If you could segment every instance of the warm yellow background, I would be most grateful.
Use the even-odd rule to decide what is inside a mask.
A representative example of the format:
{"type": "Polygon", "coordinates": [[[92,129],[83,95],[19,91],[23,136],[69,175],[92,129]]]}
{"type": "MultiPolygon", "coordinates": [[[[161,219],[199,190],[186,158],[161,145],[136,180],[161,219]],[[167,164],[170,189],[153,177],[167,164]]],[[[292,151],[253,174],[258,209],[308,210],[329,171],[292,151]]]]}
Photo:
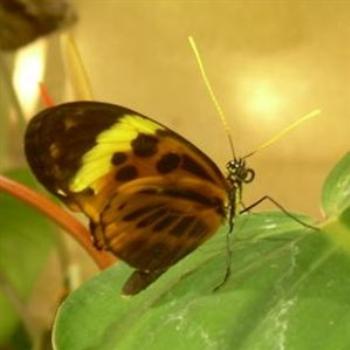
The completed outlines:
{"type": "Polygon", "coordinates": [[[81,18],[73,31],[92,84],[96,99],[116,103],[137,110],[158,120],[179,132],[207,153],[222,167],[231,156],[222,126],[206,91],[187,40],[189,34],[194,36],[199,47],[209,76],[224,110],[228,116],[238,153],[244,155],[276,132],[302,115],[316,108],[323,109],[320,117],[308,122],[273,146],[248,160],[250,164],[257,172],[256,180],[246,188],[245,202],[249,203],[264,194],[269,194],[289,209],[304,212],[318,216],[321,186],[329,170],[349,148],[350,46],[350,1],[125,1],[81,0],[75,2],[81,18]]]}

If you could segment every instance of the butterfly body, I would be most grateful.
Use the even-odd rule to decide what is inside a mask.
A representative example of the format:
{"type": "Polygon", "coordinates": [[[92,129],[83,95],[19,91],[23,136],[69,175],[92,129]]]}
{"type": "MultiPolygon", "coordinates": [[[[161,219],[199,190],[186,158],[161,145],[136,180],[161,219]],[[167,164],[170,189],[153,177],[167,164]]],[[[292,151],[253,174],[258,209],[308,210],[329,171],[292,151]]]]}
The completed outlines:
{"type": "Polygon", "coordinates": [[[25,143],[26,156],[33,172],[42,184],[71,208],[85,213],[90,220],[90,226],[96,247],[110,251],[136,269],[124,288],[126,294],[135,294],[144,288],[171,266],[195,249],[214,234],[228,216],[233,219],[236,209],[236,194],[245,178],[249,179],[252,174],[244,170],[246,164],[228,163],[229,174],[226,178],[212,160],[188,141],[166,127],[153,120],[126,108],[106,103],[81,101],[60,105],[42,111],[31,120],[26,132],[25,143]]]}

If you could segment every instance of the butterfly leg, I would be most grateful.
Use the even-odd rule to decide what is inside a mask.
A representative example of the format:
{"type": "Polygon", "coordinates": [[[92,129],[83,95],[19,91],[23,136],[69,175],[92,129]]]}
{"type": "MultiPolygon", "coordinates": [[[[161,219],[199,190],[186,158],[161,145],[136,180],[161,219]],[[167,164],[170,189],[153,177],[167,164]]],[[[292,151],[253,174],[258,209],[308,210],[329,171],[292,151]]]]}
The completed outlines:
{"type": "MultiPolygon", "coordinates": [[[[249,207],[247,210],[247,207],[243,202],[241,199],[239,202],[239,206],[244,209],[243,210],[244,213],[247,212],[249,213],[250,212],[249,207]]],[[[240,213],[242,212],[241,210],[240,213]]]]}
{"type": "Polygon", "coordinates": [[[268,200],[284,213],[286,215],[303,226],[315,230],[319,230],[319,228],[315,226],[309,224],[299,219],[295,216],[293,215],[289,212],[284,207],[271,197],[267,195],[265,195],[252,204],[240,211],[240,214],[242,214],[249,211],[254,208],[260,204],[264,201],[268,200]]]}
{"type": "Polygon", "coordinates": [[[97,225],[92,221],[90,221],[89,225],[92,236],[93,243],[96,249],[101,250],[107,249],[106,248],[106,244],[103,231],[102,230],[99,225],[97,225]]]}
{"type": "Polygon", "coordinates": [[[231,229],[226,235],[226,248],[227,252],[226,267],[226,271],[224,277],[220,283],[213,289],[213,292],[216,292],[224,286],[229,279],[231,275],[231,264],[232,258],[231,239],[231,231],[232,233],[231,229]]]}
{"type": "Polygon", "coordinates": [[[235,213],[236,207],[236,205],[232,205],[232,203],[235,203],[235,193],[233,192],[229,195],[231,196],[231,200],[230,202],[231,204],[228,210],[229,213],[228,218],[229,229],[226,235],[226,271],[223,280],[213,289],[213,293],[219,290],[220,288],[224,286],[229,279],[231,275],[232,250],[231,245],[231,234],[233,233],[234,227],[234,219],[236,212],[235,213]]]}

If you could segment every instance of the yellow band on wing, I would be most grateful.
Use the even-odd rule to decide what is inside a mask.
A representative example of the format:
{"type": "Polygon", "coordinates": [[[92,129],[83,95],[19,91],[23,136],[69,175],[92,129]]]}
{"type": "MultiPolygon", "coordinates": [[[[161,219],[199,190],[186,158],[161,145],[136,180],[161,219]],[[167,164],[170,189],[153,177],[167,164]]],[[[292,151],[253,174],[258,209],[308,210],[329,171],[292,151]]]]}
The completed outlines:
{"type": "Polygon", "coordinates": [[[115,152],[123,152],[131,150],[131,142],[137,137],[139,133],[151,134],[155,134],[157,130],[163,129],[160,125],[150,120],[137,115],[125,115],[118,120],[113,126],[99,134],[96,139],[96,145],[85,154],[82,159],[82,165],[70,183],[70,190],[74,192],[79,192],[92,185],[95,181],[109,172],[111,168],[111,158],[115,152]]]}

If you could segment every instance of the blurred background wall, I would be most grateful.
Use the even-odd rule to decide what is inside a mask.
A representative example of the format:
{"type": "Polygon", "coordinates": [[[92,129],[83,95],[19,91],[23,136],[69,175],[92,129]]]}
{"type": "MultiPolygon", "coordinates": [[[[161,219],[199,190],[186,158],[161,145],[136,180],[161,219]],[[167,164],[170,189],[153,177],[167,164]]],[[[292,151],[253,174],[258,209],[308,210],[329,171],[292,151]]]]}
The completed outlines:
{"type": "MultiPolygon", "coordinates": [[[[228,117],[238,154],[244,155],[301,116],[317,108],[323,110],[320,117],[306,123],[277,143],[249,159],[249,163],[256,171],[256,181],[245,188],[245,203],[250,203],[268,193],[290,210],[300,211],[320,217],[319,204],[321,187],[327,173],[335,163],[349,148],[349,107],[350,1],[248,1],[244,0],[220,1],[160,1],[76,0],[72,2],[79,19],[68,30],[75,39],[92,86],[95,99],[120,104],[150,116],[179,132],[212,157],[222,168],[231,157],[223,127],[205,88],[187,39],[188,35],[193,35],[199,47],[210,79],[220,102],[228,117]]],[[[18,110],[4,82],[13,78],[22,113],[27,120],[39,109],[37,82],[43,79],[56,103],[82,98],[72,92],[72,70],[65,69],[66,52],[61,47],[60,34],[55,33],[40,39],[13,53],[1,55],[0,97],[1,101],[0,112],[15,121],[18,110]]],[[[8,120],[1,123],[0,140],[1,168],[12,167],[22,156],[21,136],[16,135],[18,128],[8,120]]],[[[39,0],[50,7],[60,9],[59,2],[39,0]]],[[[16,0],[16,3],[29,3],[33,0],[16,0]]],[[[21,34],[29,30],[24,26],[21,34]]]]}
{"type": "MultiPolygon", "coordinates": [[[[193,35],[199,48],[210,79],[220,102],[228,117],[238,154],[243,156],[299,117],[317,108],[323,110],[320,117],[306,123],[274,145],[249,159],[249,165],[256,170],[256,180],[245,188],[244,200],[248,205],[265,194],[269,194],[291,211],[299,211],[320,217],[319,204],[321,187],[329,170],[349,148],[349,109],[350,1],[160,1],[74,0],[78,21],[69,30],[76,42],[92,86],[94,98],[126,106],[156,119],[180,133],[211,156],[223,168],[231,156],[224,130],[200,76],[194,57],[187,40],[188,35],[193,35]]],[[[37,79],[43,79],[56,103],[82,98],[72,92],[71,83],[72,70],[64,69],[65,51],[61,49],[60,34],[52,34],[18,51],[11,59],[18,94],[26,90],[27,102],[22,105],[27,120],[39,109],[37,87],[37,79]],[[31,58],[40,51],[44,67],[37,66],[35,61],[23,61],[24,83],[20,81],[20,58],[29,50],[31,58]]],[[[10,153],[10,165],[16,152],[21,152],[18,141],[2,158],[3,164],[10,153]]]]}
{"type": "Polygon", "coordinates": [[[265,194],[271,195],[288,209],[320,216],[319,205],[321,187],[327,173],[335,163],[349,148],[350,127],[349,122],[350,3],[345,1],[129,1],[75,0],[80,19],[73,31],[93,87],[95,98],[127,106],[152,117],[181,133],[213,158],[222,168],[231,156],[221,123],[201,79],[192,53],[187,41],[187,35],[193,35],[201,52],[210,79],[223,108],[228,116],[238,154],[244,155],[299,117],[318,107],[322,110],[321,116],[308,122],[274,145],[249,159],[249,163],[256,171],[256,180],[246,188],[244,202],[249,203],[265,194]]]}

